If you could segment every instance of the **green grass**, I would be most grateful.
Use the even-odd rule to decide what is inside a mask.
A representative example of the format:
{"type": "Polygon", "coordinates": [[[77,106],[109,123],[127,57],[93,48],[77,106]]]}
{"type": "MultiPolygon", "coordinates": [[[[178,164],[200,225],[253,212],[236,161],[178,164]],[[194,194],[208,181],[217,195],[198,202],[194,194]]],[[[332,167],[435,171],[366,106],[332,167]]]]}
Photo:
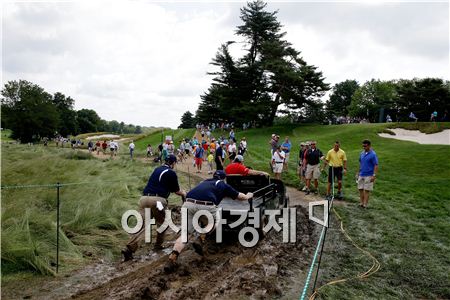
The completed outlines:
{"type": "MultiPolygon", "coordinates": [[[[138,161],[131,161],[125,157],[112,160],[101,160],[92,158],[88,153],[75,150],[50,147],[2,144],[2,185],[27,185],[82,182],[86,184],[66,186],[61,188],[61,251],[60,255],[61,271],[66,272],[95,258],[115,258],[128,237],[120,226],[121,216],[127,209],[136,209],[139,197],[153,167],[138,161]]],[[[8,280],[8,276],[14,277],[19,273],[54,274],[56,235],[56,190],[47,188],[32,189],[5,189],[1,190],[2,202],[2,241],[1,245],[2,255],[2,280],[8,280]]],[[[170,203],[179,203],[179,197],[171,196],[170,203]]],[[[183,177],[179,180],[182,186],[187,187],[183,177]]]]}
{"type": "Polygon", "coordinates": [[[157,147],[162,141],[165,137],[171,135],[177,148],[179,146],[180,142],[183,138],[192,138],[195,132],[195,129],[177,129],[173,130],[169,129],[160,129],[150,134],[143,138],[136,141],[135,143],[137,152],[139,151],[143,152],[146,151],[147,145],[150,144],[152,145],[154,152],[157,148],[157,147]]]}
{"type": "Polygon", "coordinates": [[[1,132],[1,141],[11,141],[14,140],[10,137],[12,133],[12,131],[8,129],[3,129],[1,132]]]}
{"type": "MultiPolygon", "coordinates": [[[[350,205],[337,207],[338,211],[343,217],[349,232],[356,242],[374,254],[381,263],[381,270],[373,276],[363,281],[353,280],[347,283],[327,287],[320,293],[319,298],[326,299],[377,299],[450,298],[449,272],[450,260],[450,236],[449,232],[450,216],[450,161],[448,157],[450,146],[430,145],[422,145],[411,142],[381,138],[376,134],[386,128],[387,124],[351,124],[347,125],[323,126],[318,125],[290,126],[250,130],[238,133],[237,137],[247,136],[250,154],[246,157],[245,164],[264,171],[269,171],[270,150],[268,142],[272,133],[278,133],[283,139],[287,134],[295,147],[291,157],[290,170],[287,174],[283,173],[283,178],[289,185],[298,186],[298,180],[295,174],[296,158],[300,141],[316,140],[320,149],[325,153],[331,148],[335,140],[340,140],[342,148],[346,151],[348,159],[349,175],[344,180],[344,192],[350,205]],[[370,209],[361,211],[356,205],[360,199],[353,179],[358,167],[358,156],[361,150],[361,141],[368,137],[379,157],[380,169],[374,192],[369,202],[370,209]]],[[[334,279],[354,275],[371,267],[370,261],[345,240],[336,228],[328,236],[329,241],[327,245],[322,263],[323,269],[319,283],[324,283],[334,279]],[[342,247],[336,248],[336,244],[342,247]]],[[[447,128],[449,123],[436,125],[447,128]]],[[[321,183],[321,193],[326,187],[321,183]]]]}

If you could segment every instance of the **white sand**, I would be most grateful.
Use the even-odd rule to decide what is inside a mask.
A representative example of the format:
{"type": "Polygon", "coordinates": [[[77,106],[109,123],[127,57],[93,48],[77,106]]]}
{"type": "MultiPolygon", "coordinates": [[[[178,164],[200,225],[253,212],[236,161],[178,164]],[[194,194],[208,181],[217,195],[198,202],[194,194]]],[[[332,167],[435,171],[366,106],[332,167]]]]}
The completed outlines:
{"type": "Polygon", "coordinates": [[[108,134],[104,134],[104,135],[91,136],[86,138],[86,140],[99,139],[116,139],[120,137],[119,135],[108,134]]]}
{"type": "Polygon", "coordinates": [[[446,145],[450,145],[450,130],[448,129],[438,133],[430,134],[421,133],[420,131],[416,130],[407,130],[398,128],[396,129],[389,129],[397,135],[392,135],[385,133],[380,133],[379,136],[386,138],[390,138],[399,140],[410,141],[415,142],[421,144],[429,144],[446,145]]]}

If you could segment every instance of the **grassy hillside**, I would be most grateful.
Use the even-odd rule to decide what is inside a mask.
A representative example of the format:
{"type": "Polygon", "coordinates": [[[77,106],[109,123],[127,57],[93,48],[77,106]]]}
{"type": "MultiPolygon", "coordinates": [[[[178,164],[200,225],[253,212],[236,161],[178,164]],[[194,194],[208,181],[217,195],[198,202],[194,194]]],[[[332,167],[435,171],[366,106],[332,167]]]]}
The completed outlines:
{"type": "MultiPolygon", "coordinates": [[[[121,215],[128,209],[136,209],[138,200],[152,170],[152,167],[139,161],[131,161],[125,157],[113,160],[103,160],[95,159],[85,152],[75,150],[50,147],[2,144],[2,172],[1,177],[2,185],[19,185],[65,183],[76,183],[81,182],[85,184],[68,186],[61,189],[61,253],[60,258],[63,272],[78,266],[89,259],[102,258],[110,258],[118,254],[127,237],[120,225],[121,215]]],[[[56,189],[41,188],[39,189],[7,189],[1,191],[2,201],[2,280],[9,274],[14,274],[20,271],[29,271],[46,274],[50,274],[54,271],[56,234],[56,189]]],[[[176,196],[169,202],[180,201],[176,196]]],[[[181,186],[188,187],[181,178],[181,186]]]]}
{"type": "Polygon", "coordinates": [[[136,147],[136,151],[140,151],[140,152],[145,154],[144,150],[145,151],[148,144],[151,144],[155,151],[157,147],[166,136],[172,136],[175,144],[178,148],[180,141],[184,138],[192,138],[195,132],[195,129],[174,129],[176,130],[168,129],[162,129],[164,130],[159,130],[135,142],[136,147]]]}
{"type": "MultiPolygon", "coordinates": [[[[357,280],[325,288],[320,295],[324,298],[342,299],[361,298],[385,299],[406,298],[450,298],[449,275],[448,269],[450,265],[450,237],[449,233],[450,215],[450,189],[448,185],[450,181],[450,161],[448,157],[450,146],[427,145],[381,138],[376,134],[384,129],[386,124],[351,124],[331,126],[307,125],[298,127],[288,126],[273,128],[249,130],[237,134],[238,139],[244,135],[248,138],[250,152],[246,159],[246,164],[255,168],[268,171],[270,155],[268,142],[272,133],[278,133],[283,139],[287,134],[295,147],[289,173],[282,176],[288,183],[295,186],[299,184],[294,170],[300,141],[316,140],[320,149],[325,152],[331,149],[335,140],[339,140],[348,157],[349,175],[344,180],[344,192],[351,203],[347,206],[336,208],[343,217],[349,232],[358,243],[373,253],[381,263],[381,270],[374,276],[362,282],[357,280]],[[370,209],[361,211],[357,206],[358,197],[354,179],[358,166],[358,155],[361,150],[361,141],[369,137],[379,158],[380,168],[374,192],[369,203],[370,209]]],[[[360,271],[367,270],[372,263],[348,243],[344,249],[336,249],[331,246],[327,247],[322,264],[324,271],[321,275],[322,283],[338,278],[355,275],[360,271]]],[[[329,234],[329,239],[342,237],[337,228],[329,234]]],[[[322,184],[322,193],[326,185],[322,184]]],[[[449,123],[442,125],[448,127],[449,123]]]]}

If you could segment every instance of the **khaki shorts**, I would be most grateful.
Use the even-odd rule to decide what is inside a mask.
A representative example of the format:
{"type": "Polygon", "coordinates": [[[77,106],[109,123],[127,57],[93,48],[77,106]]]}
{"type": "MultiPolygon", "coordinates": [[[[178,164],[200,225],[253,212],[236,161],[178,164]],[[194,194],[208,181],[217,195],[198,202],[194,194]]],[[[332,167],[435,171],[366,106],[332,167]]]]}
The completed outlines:
{"type": "Polygon", "coordinates": [[[371,181],[371,176],[359,176],[358,179],[358,189],[361,190],[372,191],[374,183],[372,182],[371,181]]]}
{"type": "Polygon", "coordinates": [[[189,202],[186,202],[182,205],[187,209],[188,217],[188,229],[187,227],[188,234],[191,234],[195,232],[193,224],[193,218],[195,213],[201,210],[205,210],[210,212],[212,215],[214,219],[214,224],[208,224],[208,226],[212,226],[214,225],[216,221],[216,217],[217,207],[214,205],[202,205],[189,202]]]}
{"type": "Polygon", "coordinates": [[[312,165],[308,164],[307,166],[305,175],[306,179],[319,179],[320,175],[320,164],[314,165],[312,165]]]}
{"type": "Polygon", "coordinates": [[[283,169],[283,163],[276,163],[272,165],[273,167],[273,173],[282,173],[283,169]]]}

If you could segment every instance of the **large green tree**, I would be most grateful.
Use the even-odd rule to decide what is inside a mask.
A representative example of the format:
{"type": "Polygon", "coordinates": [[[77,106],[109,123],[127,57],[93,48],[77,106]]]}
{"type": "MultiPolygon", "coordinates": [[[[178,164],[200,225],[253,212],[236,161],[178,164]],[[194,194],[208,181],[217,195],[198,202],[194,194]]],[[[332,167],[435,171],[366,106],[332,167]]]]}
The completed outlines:
{"type": "Polygon", "coordinates": [[[354,94],[359,88],[359,83],[355,80],[345,80],[345,81],[335,84],[332,89],[329,99],[326,103],[327,113],[330,118],[334,117],[343,116],[348,116],[348,107],[351,103],[352,98],[354,94]]]}
{"type": "Polygon", "coordinates": [[[372,79],[372,80],[365,83],[359,88],[355,92],[352,97],[351,103],[348,108],[350,116],[363,118],[367,119],[371,122],[378,122],[381,109],[386,110],[395,110],[396,106],[397,94],[396,85],[395,81],[384,81],[372,79]]]}
{"type": "Polygon", "coordinates": [[[52,101],[52,96],[41,87],[25,80],[11,81],[7,82],[1,92],[2,97],[1,101],[2,117],[5,121],[5,125],[12,130],[12,138],[19,139],[23,142],[32,142],[44,137],[53,137],[58,128],[59,120],[59,113],[52,101]]]}
{"type": "Polygon", "coordinates": [[[97,132],[100,128],[101,124],[101,120],[97,113],[93,110],[87,109],[82,109],[78,111],[77,112],[77,119],[80,130],[80,132],[84,133],[91,132],[97,132]]]}
{"type": "Polygon", "coordinates": [[[192,128],[195,126],[194,121],[193,115],[190,111],[186,111],[182,116],[181,119],[181,123],[179,126],[179,128],[183,128],[185,129],[192,128]]]}
{"type": "Polygon", "coordinates": [[[220,112],[213,114],[224,120],[234,121],[239,124],[245,122],[254,121],[262,125],[271,125],[280,105],[290,109],[300,109],[306,105],[314,106],[328,89],[321,72],[317,71],[316,67],[307,64],[291,44],[284,40],[285,32],[281,32],[282,26],[277,19],[277,11],[271,12],[266,10],[266,3],[260,0],[247,3],[241,10],[240,17],[243,24],[237,27],[236,35],[243,38],[245,53],[241,58],[234,60],[229,53],[228,46],[236,42],[231,41],[222,45],[212,63],[219,68],[219,71],[210,74],[215,75],[212,86],[202,97],[197,116],[202,121],[208,120],[214,121],[211,114],[205,114],[213,105],[220,112]]]}
{"type": "Polygon", "coordinates": [[[74,100],[70,97],[66,97],[63,93],[58,92],[53,95],[53,102],[59,114],[59,122],[58,133],[63,136],[74,135],[78,134],[78,129],[77,114],[74,110],[74,100]]]}

